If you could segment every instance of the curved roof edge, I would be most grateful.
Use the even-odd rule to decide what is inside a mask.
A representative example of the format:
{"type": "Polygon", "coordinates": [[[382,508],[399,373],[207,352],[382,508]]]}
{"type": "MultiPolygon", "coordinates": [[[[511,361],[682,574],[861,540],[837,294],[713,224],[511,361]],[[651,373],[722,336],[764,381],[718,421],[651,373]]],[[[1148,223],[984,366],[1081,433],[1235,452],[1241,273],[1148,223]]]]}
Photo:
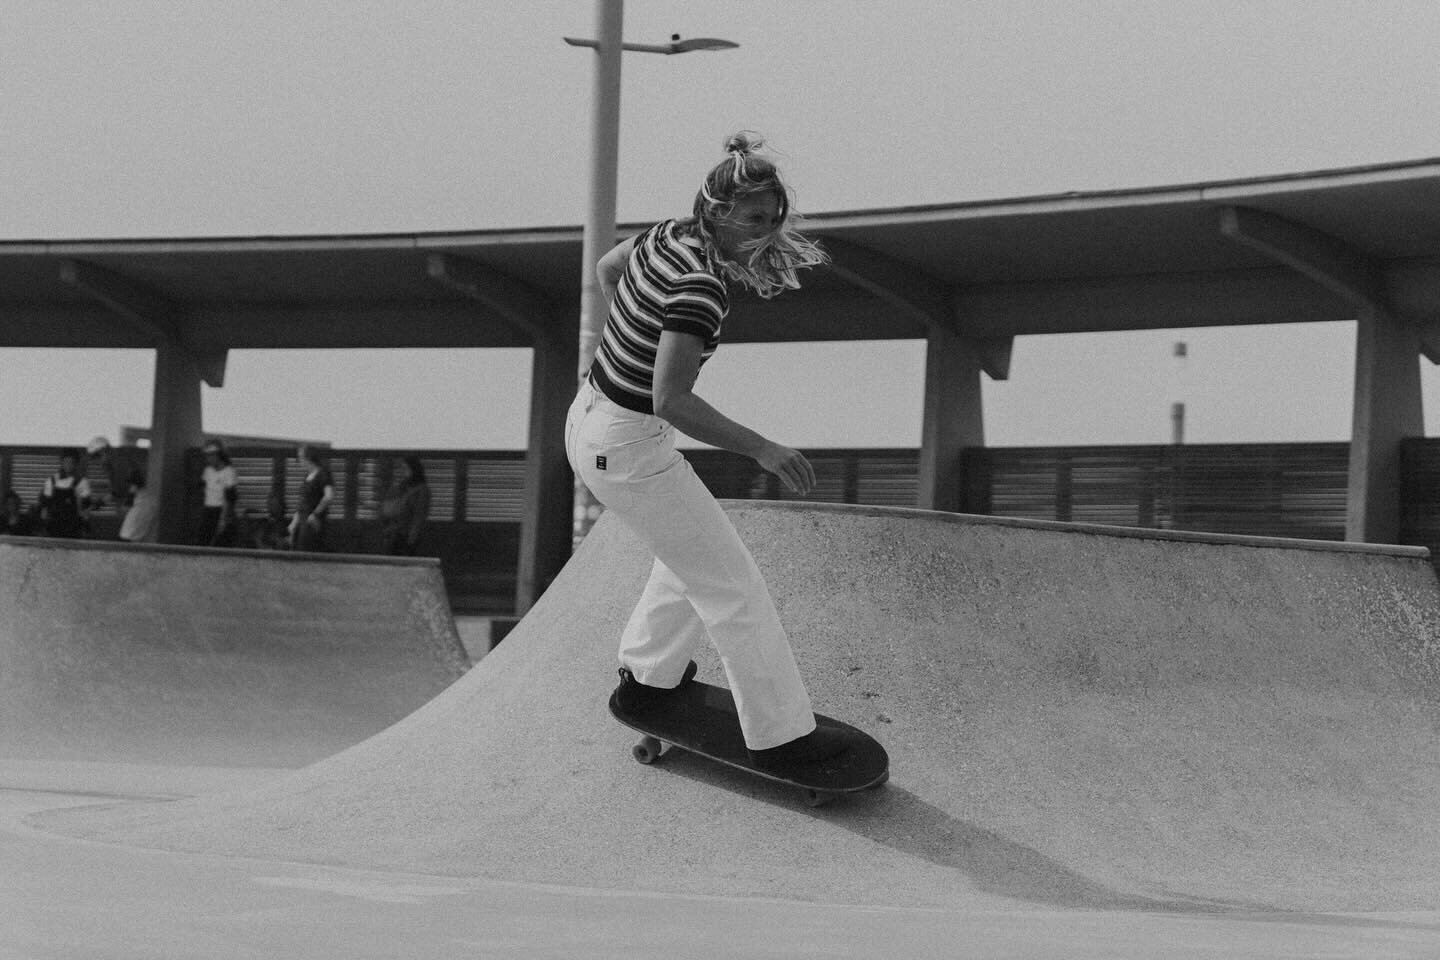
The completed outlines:
{"type": "MultiPolygon", "coordinates": [[[[1131,201],[1150,203],[1159,201],[1238,200],[1250,194],[1274,193],[1273,188],[1306,189],[1342,185],[1440,177],[1440,157],[1259,176],[1136,188],[1062,192],[980,200],[806,213],[806,219],[820,227],[856,220],[932,219],[943,215],[1010,214],[1092,206],[1116,206],[1131,201]]],[[[428,231],[389,231],[374,233],[220,235],[198,235],[191,237],[45,238],[0,240],[0,251],[79,254],[120,249],[162,253],[168,246],[186,250],[264,247],[270,249],[357,246],[384,248],[441,246],[462,239],[472,242],[487,237],[508,243],[578,240],[582,228],[577,225],[563,225],[428,231]]],[[[649,222],[627,222],[617,225],[620,230],[641,228],[649,222]]]]}

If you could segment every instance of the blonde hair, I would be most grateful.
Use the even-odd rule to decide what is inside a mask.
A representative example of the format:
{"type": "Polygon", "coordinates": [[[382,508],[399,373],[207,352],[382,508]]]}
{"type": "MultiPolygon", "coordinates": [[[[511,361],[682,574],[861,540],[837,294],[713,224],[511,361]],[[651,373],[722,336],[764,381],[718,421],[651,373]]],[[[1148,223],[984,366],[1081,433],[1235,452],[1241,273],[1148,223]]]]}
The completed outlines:
{"type": "Polygon", "coordinates": [[[826,264],[831,259],[816,242],[805,237],[799,231],[800,218],[794,213],[791,194],[772,160],[756,154],[764,147],[763,137],[751,131],[741,131],[728,138],[725,145],[726,158],[710,170],[696,196],[690,226],[706,243],[707,254],[714,268],[727,279],[752,289],[763,298],[769,299],[788,289],[799,289],[797,270],[826,264]],[[766,193],[774,194],[779,204],[779,226],[767,236],[741,245],[744,262],[733,261],[722,253],[716,238],[716,224],[729,216],[738,202],[749,197],[766,193]]]}

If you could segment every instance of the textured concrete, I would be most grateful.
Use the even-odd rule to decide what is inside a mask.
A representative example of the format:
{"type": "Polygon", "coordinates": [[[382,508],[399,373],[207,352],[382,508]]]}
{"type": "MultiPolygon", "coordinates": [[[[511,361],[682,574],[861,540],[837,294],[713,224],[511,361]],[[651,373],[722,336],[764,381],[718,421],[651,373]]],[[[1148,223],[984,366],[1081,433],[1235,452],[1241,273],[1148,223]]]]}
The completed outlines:
{"type": "MultiPolygon", "coordinates": [[[[630,735],[605,714],[616,636],[645,576],[649,558],[623,527],[604,519],[528,618],[466,677],[416,714],[353,749],[252,790],[171,803],[53,812],[32,822],[70,835],[159,848],[446,875],[683,894],[768,897],[950,911],[972,916],[1014,909],[1253,917],[1281,911],[1407,911],[1433,908],[1440,885],[1440,738],[1436,738],[1440,592],[1422,551],[1346,549],[988,521],[914,512],[734,504],[729,510],[772,584],[818,709],[872,730],[892,753],[892,778],[887,788],[810,811],[791,792],[683,755],[646,768],[629,760],[630,735]]],[[[710,653],[701,656],[702,678],[720,676],[710,653]]]]}
{"type": "Polygon", "coordinates": [[[438,694],[468,669],[436,561],[316,558],[286,554],[40,540],[0,540],[0,757],[36,761],[94,760],[131,763],[285,767],[303,765],[339,751],[389,726],[438,694]]]}
{"type": "Polygon", "coordinates": [[[0,790],[0,954],[4,960],[371,960],[501,960],[758,960],[984,959],[991,960],[1249,960],[1340,958],[1432,960],[1440,951],[1440,913],[1353,916],[1185,915],[1134,912],[1041,910],[1014,903],[1002,909],[964,911],[815,904],[783,900],[687,896],[357,869],[240,857],[197,856],[72,841],[26,827],[23,818],[39,811],[96,802],[95,798],[0,790]]]}

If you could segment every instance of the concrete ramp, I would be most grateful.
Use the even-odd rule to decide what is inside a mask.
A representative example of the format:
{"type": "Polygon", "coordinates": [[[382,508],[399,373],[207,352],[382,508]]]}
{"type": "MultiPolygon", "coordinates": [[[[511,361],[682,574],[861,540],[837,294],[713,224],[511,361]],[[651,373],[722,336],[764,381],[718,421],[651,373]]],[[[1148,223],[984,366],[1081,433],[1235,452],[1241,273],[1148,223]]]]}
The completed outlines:
{"type": "Polygon", "coordinates": [[[438,694],[467,670],[468,662],[457,636],[437,562],[370,558],[311,558],[292,554],[0,538],[0,758],[33,761],[94,760],[212,766],[300,766],[339,751],[391,725],[438,694]]]}
{"type": "MultiPolygon", "coordinates": [[[[1392,911],[1433,908],[1440,865],[1440,593],[1423,551],[1186,536],[871,509],[740,503],[726,506],[772,585],[818,709],[875,732],[893,757],[888,787],[810,811],[791,791],[679,754],[646,768],[629,759],[632,736],[608,717],[604,700],[615,679],[614,642],[648,572],[649,556],[623,526],[604,517],[542,600],[497,650],[434,702],[368,742],[253,791],[156,806],[53,813],[42,824],[75,835],[167,848],[608,888],[985,910],[1073,908],[1185,912],[1392,911]]],[[[702,679],[722,680],[712,652],[700,655],[702,679]]]]}

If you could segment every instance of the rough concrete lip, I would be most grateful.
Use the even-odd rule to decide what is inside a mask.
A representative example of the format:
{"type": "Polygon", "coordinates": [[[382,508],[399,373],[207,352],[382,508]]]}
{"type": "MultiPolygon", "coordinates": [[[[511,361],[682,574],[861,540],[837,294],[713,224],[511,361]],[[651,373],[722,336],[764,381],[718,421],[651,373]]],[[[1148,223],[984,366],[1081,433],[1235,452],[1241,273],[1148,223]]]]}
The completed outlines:
{"type": "Polygon", "coordinates": [[[1085,534],[1110,537],[1270,549],[1281,549],[1368,555],[1429,560],[1431,553],[1427,547],[1393,544],[1381,544],[1165,530],[1076,522],[1052,521],[970,514],[899,507],[842,504],[826,502],[725,499],[720,501],[727,510],[754,508],[810,513],[825,513],[945,522],[977,526],[989,526],[1085,534]]]}
{"type": "Polygon", "coordinates": [[[238,547],[233,548],[53,538],[27,536],[20,538],[0,537],[0,545],[21,546],[30,549],[90,550],[120,552],[146,552],[198,556],[249,557],[272,561],[307,563],[388,565],[392,566],[439,567],[442,561],[433,557],[403,557],[373,554],[355,554],[335,552],[305,552],[260,550],[238,547]]]}

